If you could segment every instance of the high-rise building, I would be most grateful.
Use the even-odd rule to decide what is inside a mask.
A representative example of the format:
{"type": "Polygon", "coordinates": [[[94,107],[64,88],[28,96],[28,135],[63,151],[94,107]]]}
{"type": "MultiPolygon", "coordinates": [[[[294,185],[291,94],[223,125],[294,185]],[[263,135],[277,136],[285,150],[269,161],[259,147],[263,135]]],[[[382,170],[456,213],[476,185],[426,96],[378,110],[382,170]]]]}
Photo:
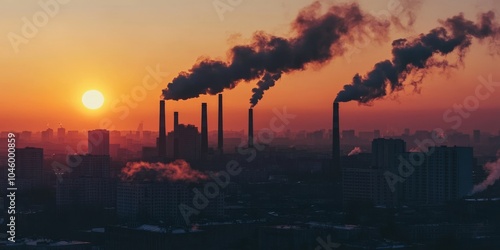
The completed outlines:
{"type": "Polygon", "coordinates": [[[473,174],[472,170],[474,163],[472,147],[450,147],[442,146],[440,147],[430,147],[424,163],[420,166],[415,166],[415,171],[407,180],[404,184],[406,191],[406,202],[427,205],[438,205],[465,197],[472,191],[473,184],[472,180],[473,174]]]}
{"type": "MultiPolygon", "coordinates": [[[[203,182],[197,184],[189,184],[181,182],[174,182],[160,181],[156,182],[136,181],[131,182],[119,182],[117,188],[117,214],[120,218],[144,220],[161,220],[173,225],[185,225],[184,218],[179,208],[181,204],[192,207],[195,194],[193,191],[193,185],[198,189],[203,190],[203,182]]],[[[224,215],[224,193],[221,194],[209,200],[207,207],[200,212],[206,216],[213,217],[220,217],[224,215]]]]}
{"type": "Polygon", "coordinates": [[[372,150],[371,159],[369,159],[367,154],[348,156],[344,163],[349,162],[349,166],[344,164],[342,172],[343,184],[343,202],[346,204],[352,201],[368,201],[378,206],[394,207],[400,205],[400,197],[404,190],[399,186],[393,187],[388,181],[386,177],[388,173],[398,175],[398,167],[400,163],[399,157],[406,155],[406,143],[400,139],[387,139],[379,138],[372,141],[372,150]]]}
{"type": "Polygon", "coordinates": [[[52,129],[50,128],[49,128],[46,130],[41,132],[41,136],[42,142],[51,142],[53,139],[53,135],[54,133],[52,129]]]}
{"type": "Polygon", "coordinates": [[[481,131],[479,130],[474,130],[473,133],[473,140],[475,144],[477,144],[481,143],[481,131]]]}
{"type": "Polygon", "coordinates": [[[94,155],[109,155],[109,148],[110,142],[109,137],[110,139],[109,131],[107,130],[97,129],[99,130],[94,130],[88,131],[88,153],[94,155]]]}
{"type": "Polygon", "coordinates": [[[179,124],[174,131],[168,133],[167,141],[168,143],[168,151],[169,155],[175,155],[177,159],[194,160],[199,160],[201,155],[201,136],[196,126],[192,125],[179,124]]]}
{"type": "Polygon", "coordinates": [[[65,141],[66,132],[65,128],[61,127],[59,129],[58,127],[57,134],[57,138],[58,142],[60,142],[61,143],[65,141]]]}
{"type": "Polygon", "coordinates": [[[56,203],[59,208],[72,208],[70,207],[83,208],[91,207],[94,208],[103,208],[115,205],[115,189],[112,181],[110,177],[110,169],[111,161],[109,155],[68,155],[67,162],[72,163],[72,172],[63,175],[56,184],[56,203]]]}
{"type": "Polygon", "coordinates": [[[403,155],[406,151],[406,144],[404,140],[398,139],[384,139],[381,138],[372,140],[372,150],[373,158],[372,165],[377,168],[381,169],[390,170],[396,170],[399,163],[398,156],[403,155]]]}
{"type": "Polygon", "coordinates": [[[43,182],[43,148],[38,148],[29,147],[25,148],[16,149],[16,185],[19,190],[30,190],[34,188],[39,187],[43,182]]]}
{"type": "Polygon", "coordinates": [[[73,178],[83,177],[87,177],[106,178],[110,176],[110,170],[111,160],[109,155],[68,155],[68,162],[75,163],[71,173],[69,175],[73,178]]]}

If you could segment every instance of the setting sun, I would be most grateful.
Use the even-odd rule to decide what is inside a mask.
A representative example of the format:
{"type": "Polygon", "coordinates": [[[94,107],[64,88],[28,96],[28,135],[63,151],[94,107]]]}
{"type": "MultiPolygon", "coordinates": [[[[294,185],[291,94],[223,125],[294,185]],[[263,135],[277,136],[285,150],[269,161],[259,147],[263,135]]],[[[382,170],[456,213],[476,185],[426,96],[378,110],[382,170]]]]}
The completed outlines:
{"type": "Polygon", "coordinates": [[[85,92],[82,97],[82,102],[85,107],[93,110],[98,109],[103,106],[104,101],[104,97],[102,93],[96,90],[90,90],[86,92],[85,92]]]}

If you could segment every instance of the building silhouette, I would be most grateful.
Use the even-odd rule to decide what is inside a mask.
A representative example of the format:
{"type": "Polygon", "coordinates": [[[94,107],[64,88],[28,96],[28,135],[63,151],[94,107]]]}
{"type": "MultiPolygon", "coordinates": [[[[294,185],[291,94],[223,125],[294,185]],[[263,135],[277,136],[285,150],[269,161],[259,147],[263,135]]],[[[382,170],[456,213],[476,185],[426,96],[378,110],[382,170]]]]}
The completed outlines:
{"type": "Polygon", "coordinates": [[[38,188],[43,184],[43,152],[45,151],[41,148],[28,147],[24,148],[16,149],[16,166],[15,170],[16,176],[16,185],[19,191],[24,191],[22,190],[28,191],[33,189],[38,188]]]}
{"type": "Polygon", "coordinates": [[[107,130],[97,129],[99,130],[94,130],[88,131],[88,153],[94,155],[109,155],[110,139],[110,135],[108,130],[107,130]]]}

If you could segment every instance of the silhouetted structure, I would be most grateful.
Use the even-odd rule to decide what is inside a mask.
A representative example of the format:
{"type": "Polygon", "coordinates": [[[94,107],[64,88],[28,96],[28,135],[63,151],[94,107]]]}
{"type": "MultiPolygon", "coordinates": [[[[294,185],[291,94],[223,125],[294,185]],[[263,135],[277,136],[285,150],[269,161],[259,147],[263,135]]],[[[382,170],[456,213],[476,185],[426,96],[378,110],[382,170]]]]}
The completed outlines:
{"type": "MultiPolygon", "coordinates": [[[[473,185],[472,180],[473,171],[472,166],[474,165],[473,156],[473,151],[471,147],[450,147],[442,146],[440,147],[430,147],[428,153],[421,165],[415,167],[415,171],[405,184],[406,186],[406,202],[410,204],[425,205],[443,205],[447,202],[456,200],[468,196],[472,190],[473,185]]],[[[407,162],[412,162],[410,156],[407,162]]]]}
{"type": "Polygon", "coordinates": [[[16,149],[16,179],[17,177],[16,183],[18,190],[23,191],[29,191],[33,189],[41,186],[43,182],[43,148],[38,148],[28,147],[24,148],[16,149]]]}
{"type": "Polygon", "coordinates": [[[339,104],[338,102],[334,102],[333,107],[333,125],[332,146],[332,159],[333,163],[332,166],[331,174],[339,174],[340,170],[340,124],[339,126],[340,121],[339,108],[339,104]]]}
{"type": "Polygon", "coordinates": [[[100,130],[92,130],[88,131],[88,153],[94,155],[109,155],[109,148],[110,142],[109,144],[110,138],[109,132],[110,131],[98,129],[100,130]]]}
{"type": "Polygon", "coordinates": [[[206,159],[208,152],[208,134],[207,107],[207,103],[202,103],[201,125],[201,155],[202,159],[206,159]]]}
{"type": "Polygon", "coordinates": [[[165,102],[164,100],[160,100],[160,104],[159,123],[159,136],[157,142],[158,152],[158,156],[163,159],[166,157],[166,138],[165,109],[165,102]]]}
{"type": "Polygon", "coordinates": [[[218,97],[218,147],[219,153],[223,153],[223,110],[223,98],[222,94],[219,94],[218,97]]]}
{"type": "Polygon", "coordinates": [[[58,127],[57,134],[57,138],[58,142],[62,143],[63,142],[65,141],[65,136],[66,132],[65,128],[61,127],[59,129],[58,127]]]}
{"type": "Polygon", "coordinates": [[[253,109],[251,108],[249,109],[248,118],[248,147],[251,148],[254,146],[253,121],[253,109]]]}
{"type": "Polygon", "coordinates": [[[178,159],[179,155],[179,143],[178,134],[179,118],[179,114],[178,112],[174,112],[174,131],[173,150],[173,157],[174,159],[178,159]]]}

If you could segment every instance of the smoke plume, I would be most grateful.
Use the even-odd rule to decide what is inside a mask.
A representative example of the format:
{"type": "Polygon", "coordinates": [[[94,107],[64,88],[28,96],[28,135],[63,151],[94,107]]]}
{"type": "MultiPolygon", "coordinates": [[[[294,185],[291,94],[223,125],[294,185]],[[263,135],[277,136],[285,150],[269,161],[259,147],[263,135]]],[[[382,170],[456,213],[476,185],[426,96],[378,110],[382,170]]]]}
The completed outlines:
{"type": "Polygon", "coordinates": [[[473,194],[484,191],[485,190],[490,186],[494,184],[499,178],[500,180],[500,151],[498,151],[497,154],[497,160],[496,162],[492,162],[486,163],[483,167],[483,168],[488,174],[487,178],[481,183],[478,184],[474,186],[472,191],[471,194],[473,194]]]}
{"type": "Polygon", "coordinates": [[[167,180],[172,181],[176,181],[197,182],[197,181],[209,178],[204,174],[196,170],[191,169],[190,165],[186,161],[182,160],[177,160],[169,164],[159,163],[137,162],[131,162],[127,163],[125,167],[121,171],[121,179],[125,181],[162,181],[167,180]]]}
{"type": "Polygon", "coordinates": [[[356,155],[362,153],[362,149],[360,147],[356,147],[347,155],[350,156],[356,155]]]}
{"type": "Polygon", "coordinates": [[[369,14],[363,12],[356,3],[329,6],[325,7],[320,2],[315,2],[302,10],[291,24],[292,36],[287,38],[271,35],[261,31],[254,33],[251,43],[244,45],[238,45],[231,48],[228,53],[228,61],[208,59],[201,60],[186,72],[182,72],[171,81],[163,91],[163,98],[169,100],[183,100],[197,97],[206,94],[214,95],[221,92],[225,89],[232,89],[240,82],[261,79],[253,92],[250,105],[254,106],[262,98],[264,91],[272,87],[282,74],[305,69],[309,65],[321,66],[328,62],[335,56],[341,56],[346,50],[346,45],[356,42],[361,38],[355,34],[366,33],[374,33],[379,41],[386,40],[390,25],[390,21],[382,21],[369,14]]]}
{"type": "Polygon", "coordinates": [[[251,105],[252,109],[256,104],[257,106],[258,101],[262,99],[263,97],[264,92],[275,85],[275,82],[281,78],[281,72],[275,74],[265,73],[261,80],[257,83],[257,88],[253,88],[252,90],[253,94],[250,100],[251,105]]]}
{"type": "Polygon", "coordinates": [[[458,64],[463,64],[463,59],[471,45],[474,38],[481,41],[488,39],[492,41],[499,38],[500,34],[500,30],[498,25],[495,21],[495,13],[491,11],[489,12],[480,14],[477,24],[464,18],[463,13],[440,22],[441,26],[430,31],[429,33],[420,35],[414,39],[400,39],[393,41],[392,60],[387,60],[377,63],[372,70],[367,75],[363,76],[356,74],[353,79],[352,83],[344,86],[343,90],[338,93],[336,100],[338,102],[356,101],[362,104],[369,104],[374,100],[382,98],[391,93],[403,90],[405,86],[405,80],[410,79],[409,84],[413,86],[416,91],[418,91],[418,86],[423,80],[426,74],[431,70],[436,68],[445,69],[457,67],[457,63],[449,63],[444,57],[452,53],[458,55],[458,64]]]}

